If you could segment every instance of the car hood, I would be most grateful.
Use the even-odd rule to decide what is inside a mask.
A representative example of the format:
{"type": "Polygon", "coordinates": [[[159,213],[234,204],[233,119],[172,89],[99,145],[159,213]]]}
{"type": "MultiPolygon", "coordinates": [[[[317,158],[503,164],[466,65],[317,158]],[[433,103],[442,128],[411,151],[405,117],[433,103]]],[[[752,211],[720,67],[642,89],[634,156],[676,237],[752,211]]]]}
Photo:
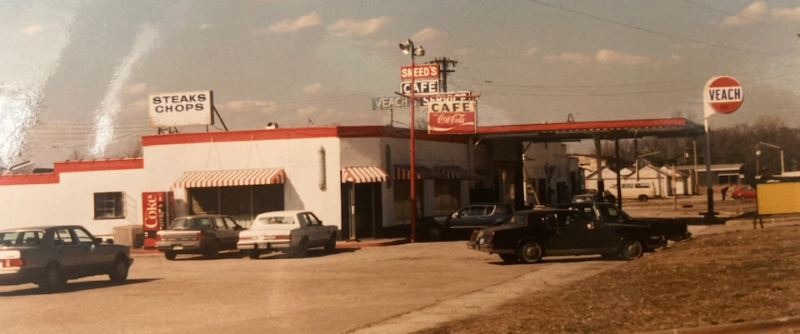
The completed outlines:
{"type": "Polygon", "coordinates": [[[488,233],[506,230],[510,230],[522,228],[524,226],[509,224],[505,224],[501,225],[493,226],[485,228],[482,230],[484,233],[488,233]]]}

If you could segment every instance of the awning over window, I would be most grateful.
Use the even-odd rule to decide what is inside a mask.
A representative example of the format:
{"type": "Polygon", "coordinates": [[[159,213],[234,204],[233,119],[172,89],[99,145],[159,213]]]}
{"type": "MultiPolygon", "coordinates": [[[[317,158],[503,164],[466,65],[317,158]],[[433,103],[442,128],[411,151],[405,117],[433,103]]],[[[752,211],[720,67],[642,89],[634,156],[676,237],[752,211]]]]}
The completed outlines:
{"type": "Polygon", "coordinates": [[[283,168],[272,168],[270,169],[236,170],[216,171],[185,172],[183,176],[175,182],[174,188],[190,188],[242,186],[256,185],[281,184],[285,182],[285,173],[283,168]]]}
{"type": "Polygon", "coordinates": [[[449,179],[472,180],[481,180],[484,178],[479,174],[475,173],[457,166],[438,166],[434,168],[440,172],[445,173],[449,179]]]}
{"type": "MultiPolygon", "coordinates": [[[[427,167],[415,165],[415,169],[416,179],[446,179],[448,178],[446,174],[439,172],[427,167]]],[[[411,174],[409,165],[395,165],[395,180],[409,180],[411,174]]]]}
{"type": "Polygon", "coordinates": [[[356,183],[385,182],[388,178],[388,175],[382,168],[373,166],[369,166],[365,167],[346,167],[341,170],[341,182],[345,183],[349,182],[356,183]]]}

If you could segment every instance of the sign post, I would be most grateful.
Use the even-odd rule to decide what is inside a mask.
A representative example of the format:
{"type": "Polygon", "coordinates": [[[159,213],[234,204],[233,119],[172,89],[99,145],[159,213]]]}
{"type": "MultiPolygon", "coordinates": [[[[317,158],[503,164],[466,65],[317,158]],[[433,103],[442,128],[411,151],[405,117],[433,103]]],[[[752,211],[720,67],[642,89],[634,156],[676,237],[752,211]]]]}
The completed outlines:
{"type": "Polygon", "coordinates": [[[713,181],[711,176],[710,149],[710,140],[708,119],[716,113],[729,114],[737,110],[741,105],[743,101],[743,94],[742,87],[736,79],[728,76],[714,77],[708,81],[703,92],[704,108],[704,122],[706,142],[705,152],[706,168],[706,176],[707,194],[708,210],[705,214],[705,217],[708,222],[715,222],[715,217],[713,198],[713,181]]]}

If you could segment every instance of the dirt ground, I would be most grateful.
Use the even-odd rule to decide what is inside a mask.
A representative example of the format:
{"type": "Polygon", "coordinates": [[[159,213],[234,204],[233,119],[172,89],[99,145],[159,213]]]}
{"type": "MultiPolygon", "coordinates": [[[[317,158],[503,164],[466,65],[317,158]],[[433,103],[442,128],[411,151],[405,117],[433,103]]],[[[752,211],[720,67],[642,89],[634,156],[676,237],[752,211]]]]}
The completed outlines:
{"type": "MultiPolygon", "coordinates": [[[[524,296],[481,316],[452,322],[436,328],[419,332],[425,334],[460,333],[627,333],[745,322],[800,316],[800,223],[786,226],[771,226],[765,229],[749,229],[702,235],[677,243],[589,279],[545,294],[524,296]]],[[[641,215],[644,209],[629,210],[633,216],[641,215]]]]}

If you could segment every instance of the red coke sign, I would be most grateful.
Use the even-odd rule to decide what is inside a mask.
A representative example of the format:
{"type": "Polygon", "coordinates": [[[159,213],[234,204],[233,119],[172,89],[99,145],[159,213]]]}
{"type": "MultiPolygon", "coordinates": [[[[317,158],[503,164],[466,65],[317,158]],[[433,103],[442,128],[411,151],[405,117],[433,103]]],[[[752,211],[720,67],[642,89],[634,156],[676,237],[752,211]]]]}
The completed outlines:
{"type": "Polygon", "coordinates": [[[429,134],[472,134],[476,133],[477,125],[477,105],[476,101],[430,101],[428,108],[428,130],[429,134]]]}
{"type": "Polygon", "coordinates": [[[142,192],[143,227],[145,238],[145,247],[151,247],[155,246],[155,240],[156,232],[166,228],[166,220],[169,218],[166,211],[169,196],[171,200],[171,193],[163,192],[142,192]]]}

